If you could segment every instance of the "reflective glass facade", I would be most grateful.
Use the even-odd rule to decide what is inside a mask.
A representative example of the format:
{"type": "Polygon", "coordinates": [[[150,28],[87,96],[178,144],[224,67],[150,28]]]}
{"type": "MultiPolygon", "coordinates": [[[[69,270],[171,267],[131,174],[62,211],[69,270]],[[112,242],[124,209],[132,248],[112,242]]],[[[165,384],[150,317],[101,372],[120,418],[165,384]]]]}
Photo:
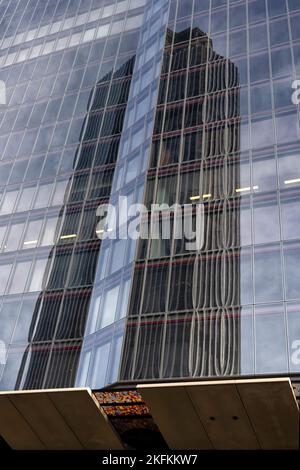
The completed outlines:
{"type": "Polygon", "coordinates": [[[4,389],[23,388],[64,387],[74,385],[101,241],[96,234],[96,210],[99,204],[109,198],[134,66],[136,49],[144,8],[144,0],[120,1],[61,1],[57,0],[25,1],[1,1],[1,79],[6,88],[6,103],[1,106],[1,175],[0,230],[1,235],[0,276],[1,307],[0,320],[1,339],[5,347],[5,364],[1,365],[0,387],[4,389]]]}
{"type": "MultiPolygon", "coordinates": [[[[0,389],[58,387],[88,385],[95,389],[114,382],[156,379],[299,373],[300,317],[300,225],[299,104],[292,100],[294,80],[300,79],[300,5],[298,0],[20,0],[0,1],[0,79],[5,86],[6,100],[0,107],[0,336],[5,348],[5,361],[0,367],[0,389]],[[204,205],[204,240],[200,250],[187,251],[184,242],[173,237],[164,240],[98,239],[96,207],[106,202],[116,203],[119,196],[127,196],[129,203],[162,204],[192,205],[190,218],[192,223],[198,203],[204,205]]],[[[170,216],[171,227],[175,228],[174,217],[170,216]]]]}
{"type": "Polygon", "coordinates": [[[292,84],[299,73],[299,2],[285,0],[231,1],[224,0],[180,1],[171,3],[155,122],[145,194],[145,203],[189,204],[202,202],[205,207],[204,243],[199,253],[185,252],[183,240],[149,240],[141,242],[137,251],[121,374],[122,380],[134,380],[272,374],[285,374],[299,371],[297,348],[299,332],[299,271],[297,259],[299,231],[297,193],[299,185],[299,106],[292,102],[292,84]]]}

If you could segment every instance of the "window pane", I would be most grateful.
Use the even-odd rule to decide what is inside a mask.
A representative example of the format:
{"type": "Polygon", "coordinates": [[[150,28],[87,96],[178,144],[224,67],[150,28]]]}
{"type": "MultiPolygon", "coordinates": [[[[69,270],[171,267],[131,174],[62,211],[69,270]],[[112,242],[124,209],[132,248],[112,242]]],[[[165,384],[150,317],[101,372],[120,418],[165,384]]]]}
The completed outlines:
{"type": "Polygon", "coordinates": [[[261,160],[254,160],[253,165],[253,185],[258,187],[257,191],[262,192],[268,191],[276,189],[277,185],[276,162],[275,158],[265,158],[261,160]]]}
{"type": "Polygon", "coordinates": [[[6,240],[4,247],[4,251],[11,251],[16,250],[19,248],[21,236],[22,236],[24,227],[24,222],[22,222],[18,223],[12,224],[7,235],[6,240]]]}
{"type": "Polygon", "coordinates": [[[121,297],[122,295],[121,302],[119,307],[118,316],[119,318],[123,318],[126,314],[127,313],[128,301],[131,284],[131,279],[129,279],[123,284],[122,288],[121,297]]]}
{"type": "Polygon", "coordinates": [[[32,187],[24,188],[21,193],[17,206],[17,212],[26,211],[30,209],[32,204],[32,200],[36,190],[35,186],[32,187]]]}
{"type": "Polygon", "coordinates": [[[285,268],[286,288],[286,295],[287,299],[298,299],[300,296],[300,288],[299,290],[300,282],[300,272],[299,268],[300,264],[300,248],[299,244],[287,244],[284,249],[285,268]]]}
{"type": "Polygon", "coordinates": [[[240,258],[240,304],[242,305],[253,304],[253,280],[252,257],[252,253],[250,249],[242,250],[242,254],[240,258]]]}
{"type": "Polygon", "coordinates": [[[292,154],[290,155],[284,155],[280,157],[278,161],[279,165],[279,173],[280,187],[285,188],[292,188],[300,186],[300,169],[299,165],[300,161],[300,158],[298,154],[292,154]]]}
{"type": "Polygon", "coordinates": [[[270,145],[274,145],[274,128],[272,119],[266,119],[262,120],[258,120],[252,121],[252,147],[256,149],[256,148],[260,148],[265,147],[270,145]]]}
{"type": "Polygon", "coordinates": [[[7,345],[10,343],[12,334],[14,329],[17,318],[20,305],[19,301],[10,302],[4,302],[0,311],[0,324],[1,340],[7,345]]]}
{"type": "Polygon", "coordinates": [[[256,200],[254,203],[254,236],[256,244],[262,243],[266,243],[279,240],[280,239],[279,218],[279,208],[276,200],[271,202],[267,204],[263,202],[263,203],[256,200]]]}
{"type": "Polygon", "coordinates": [[[268,306],[256,309],[255,316],[256,353],[256,373],[262,373],[283,372],[287,371],[287,356],[286,337],[284,333],[285,329],[284,315],[281,311],[281,307],[276,306],[272,307],[268,306]]]}
{"type": "Polygon", "coordinates": [[[31,292],[35,291],[39,291],[42,289],[43,285],[45,285],[46,281],[45,277],[44,277],[48,261],[47,257],[46,259],[40,259],[36,261],[33,270],[30,283],[29,290],[31,292]]]}
{"type": "Polygon", "coordinates": [[[1,390],[14,390],[16,385],[17,380],[24,356],[25,348],[21,347],[16,349],[12,347],[8,352],[7,358],[3,374],[0,378],[0,386],[1,390]]]}
{"type": "Polygon", "coordinates": [[[63,204],[66,190],[68,184],[68,180],[63,180],[65,181],[59,181],[56,185],[52,201],[52,205],[59,205],[63,204]]]}
{"type": "Polygon", "coordinates": [[[108,325],[112,323],[113,323],[115,317],[118,300],[120,286],[116,286],[110,290],[105,294],[100,321],[100,328],[103,328],[108,325]]]}
{"type": "Polygon", "coordinates": [[[29,339],[29,330],[32,323],[33,316],[38,304],[37,303],[37,298],[33,297],[35,298],[25,299],[21,307],[21,310],[13,337],[13,343],[21,341],[27,342],[29,339]]]}
{"type": "Polygon", "coordinates": [[[277,135],[277,140],[279,144],[287,143],[291,143],[294,141],[298,143],[300,135],[299,126],[299,120],[298,113],[295,113],[278,117],[277,117],[276,121],[277,135]]]}
{"type": "Polygon", "coordinates": [[[254,334],[253,307],[246,307],[238,310],[240,310],[240,372],[243,374],[254,374],[254,334]]]}
{"type": "Polygon", "coordinates": [[[7,282],[11,271],[12,265],[10,264],[1,264],[0,267],[0,293],[1,295],[5,293],[7,282]]]}
{"type": "Polygon", "coordinates": [[[47,207],[49,202],[49,200],[52,190],[53,184],[51,183],[49,184],[40,185],[36,198],[34,207],[36,208],[43,207],[47,207]]]}
{"type": "Polygon", "coordinates": [[[112,273],[118,270],[123,266],[123,262],[125,253],[126,245],[126,241],[124,240],[117,240],[119,241],[114,241],[112,246],[111,248],[111,252],[110,267],[109,272],[112,273]]]}
{"type": "Polygon", "coordinates": [[[289,199],[283,200],[281,205],[282,209],[282,215],[283,235],[285,239],[300,238],[300,222],[299,218],[294,215],[300,213],[300,199],[289,199]]]}
{"type": "MultiPolygon", "coordinates": [[[[150,313],[163,312],[165,311],[166,295],[167,291],[168,273],[169,267],[165,266],[161,267],[156,265],[152,267],[148,267],[147,271],[147,275],[145,284],[144,299],[142,311],[144,313],[150,313]],[[152,294],[155,292],[155,295],[152,294]]],[[[138,288],[141,289],[141,284],[138,288]]]]}
{"type": "Polygon", "coordinates": [[[291,371],[295,372],[299,372],[300,366],[300,306],[298,303],[292,304],[294,303],[288,305],[288,312],[287,316],[288,326],[288,335],[289,351],[290,367],[291,371]]]}
{"type": "Polygon", "coordinates": [[[282,278],[280,250],[276,247],[269,247],[267,246],[262,249],[257,249],[255,253],[255,294],[257,302],[263,302],[281,300],[283,295],[282,290],[282,278]]]}
{"type": "Polygon", "coordinates": [[[169,177],[159,178],[158,183],[156,201],[157,204],[162,204],[164,203],[170,205],[170,206],[176,202],[176,186],[177,176],[167,176],[169,177]]]}
{"type": "Polygon", "coordinates": [[[250,245],[252,241],[252,233],[251,226],[252,228],[251,215],[251,211],[250,206],[249,204],[245,204],[245,205],[241,207],[239,211],[240,225],[240,245],[243,246],[250,245]]]}
{"type": "Polygon", "coordinates": [[[3,198],[2,203],[0,207],[0,214],[9,213],[13,212],[13,209],[17,198],[18,192],[17,190],[13,191],[7,191],[3,198]]]}
{"type": "Polygon", "coordinates": [[[58,232],[59,222],[59,217],[55,216],[57,217],[52,217],[47,219],[46,222],[42,239],[41,245],[44,246],[53,245],[55,241],[55,234],[56,236],[58,232]]]}
{"type": "Polygon", "coordinates": [[[11,283],[9,289],[9,293],[11,294],[20,293],[24,292],[31,264],[31,261],[28,261],[24,262],[19,262],[16,266],[13,275],[11,283]]]}
{"type": "Polygon", "coordinates": [[[6,225],[1,225],[0,228],[0,252],[3,248],[4,237],[7,229],[7,225],[5,224],[6,225]]]}
{"type": "Polygon", "coordinates": [[[110,342],[97,348],[97,350],[95,351],[93,363],[91,369],[89,380],[89,383],[91,383],[91,387],[96,388],[102,387],[105,383],[106,374],[107,370],[109,356],[110,346],[110,342]]]}
{"type": "Polygon", "coordinates": [[[39,238],[42,225],[43,221],[43,219],[36,219],[38,220],[33,220],[29,221],[23,242],[23,249],[29,248],[33,248],[37,246],[39,242],[39,238]]]}

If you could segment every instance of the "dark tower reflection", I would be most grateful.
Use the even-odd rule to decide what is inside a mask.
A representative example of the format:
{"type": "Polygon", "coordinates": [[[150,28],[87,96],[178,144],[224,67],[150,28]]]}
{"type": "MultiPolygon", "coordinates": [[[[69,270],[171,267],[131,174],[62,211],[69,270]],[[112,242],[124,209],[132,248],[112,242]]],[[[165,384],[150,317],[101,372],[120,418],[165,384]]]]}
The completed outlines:
{"type": "Polygon", "coordinates": [[[238,374],[240,370],[240,202],[237,190],[240,186],[240,99],[239,76],[237,67],[214,50],[212,40],[198,28],[188,29],[178,32],[167,31],[166,43],[146,193],[146,204],[192,204],[194,215],[196,204],[203,203],[205,211],[204,243],[200,252],[186,251],[186,240],[141,242],[136,261],[121,375],[122,380],[135,380],[153,378],[216,376],[238,374]]]}
{"type": "Polygon", "coordinates": [[[16,388],[32,389],[39,388],[69,387],[74,385],[75,378],[84,332],[96,266],[101,243],[96,234],[97,219],[96,214],[97,207],[109,199],[114,171],[129,93],[135,58],[134,56],[118,68],[116,72],[109,72],[97,84],[91,93],[86,116],[83,124],[76,158],[58,223],[56,231],[56,244],[50,253],[43,281],[43,288],[36,305],[28,337],[28,346],[24,355],[16,383],[16,388]]]}

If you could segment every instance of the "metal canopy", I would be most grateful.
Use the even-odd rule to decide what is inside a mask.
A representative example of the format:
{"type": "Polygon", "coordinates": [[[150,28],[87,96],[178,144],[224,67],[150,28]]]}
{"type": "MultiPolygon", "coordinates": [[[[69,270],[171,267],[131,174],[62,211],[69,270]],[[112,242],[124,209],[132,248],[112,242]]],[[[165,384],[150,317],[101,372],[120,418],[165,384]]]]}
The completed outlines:
{"type": "Polygon", "coordinates": [[[123,447],[119,439],[97,401],[90,389],[67,389],[32,391],[6,392],[0,392],[0,434],[13,449],[20,450],[64,450],[100,449],[111,450],[122,449],[123,447]]]}
{"type": "Polygon", "coordinates": [[[149,407],[152,415],[167,443],[173,449],[244,449],[298,449],[299,443],[299,408],[292,388],[290,379],[286,378],[275,379],[210,381],[202,382],[137,385],[138,390],[149,407]]]}

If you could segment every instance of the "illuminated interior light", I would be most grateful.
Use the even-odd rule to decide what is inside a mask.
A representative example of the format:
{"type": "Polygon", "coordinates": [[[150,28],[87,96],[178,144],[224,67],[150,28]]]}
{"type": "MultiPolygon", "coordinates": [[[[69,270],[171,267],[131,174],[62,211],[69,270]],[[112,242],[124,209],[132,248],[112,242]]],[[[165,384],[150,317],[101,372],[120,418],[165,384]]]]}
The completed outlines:
{"type": "Polygon", "coordinates": [[[112,232],[113,230],[114,229],[109,229],[105,230],[101,229],[103,230],[96,230],[97,235],[98,234],[102,234],[106,232],[112,232]]]}
{"type": "Polygon", "coordinates": [[[25,245],[37,244],[38,242],[38,240],[33,240],[31,241],[25,241],[24,244],[25,245]]]}
{"type": "Polygon", "coordinates": [[[190,199],[191,201],[195,201],[197,200],[211,198],[212,196],[211,192],[206,194],[195,196],[191,196],[190,199]]]}
{"type": "Polygon", "coordinates": [[[251,188],[252,187],[237,188],[236,191],[237,193],[246,192],[253,190],[256,190],[260,188],[258,186],[254,186],[251,188]]]}
{"type": "Polygon", "coordinates": [[[294,184],[300,183],[300,178],[296,178],[298,179],[285,180],[284,183],[285,185],[294,184]]]}
{"type": "Polygon", "coordinates": [[[71,234],[67,235],[64,235],[60,237],[61,240],[68,239],[76,238],[77,236],[77,234],[71,234]]]}

